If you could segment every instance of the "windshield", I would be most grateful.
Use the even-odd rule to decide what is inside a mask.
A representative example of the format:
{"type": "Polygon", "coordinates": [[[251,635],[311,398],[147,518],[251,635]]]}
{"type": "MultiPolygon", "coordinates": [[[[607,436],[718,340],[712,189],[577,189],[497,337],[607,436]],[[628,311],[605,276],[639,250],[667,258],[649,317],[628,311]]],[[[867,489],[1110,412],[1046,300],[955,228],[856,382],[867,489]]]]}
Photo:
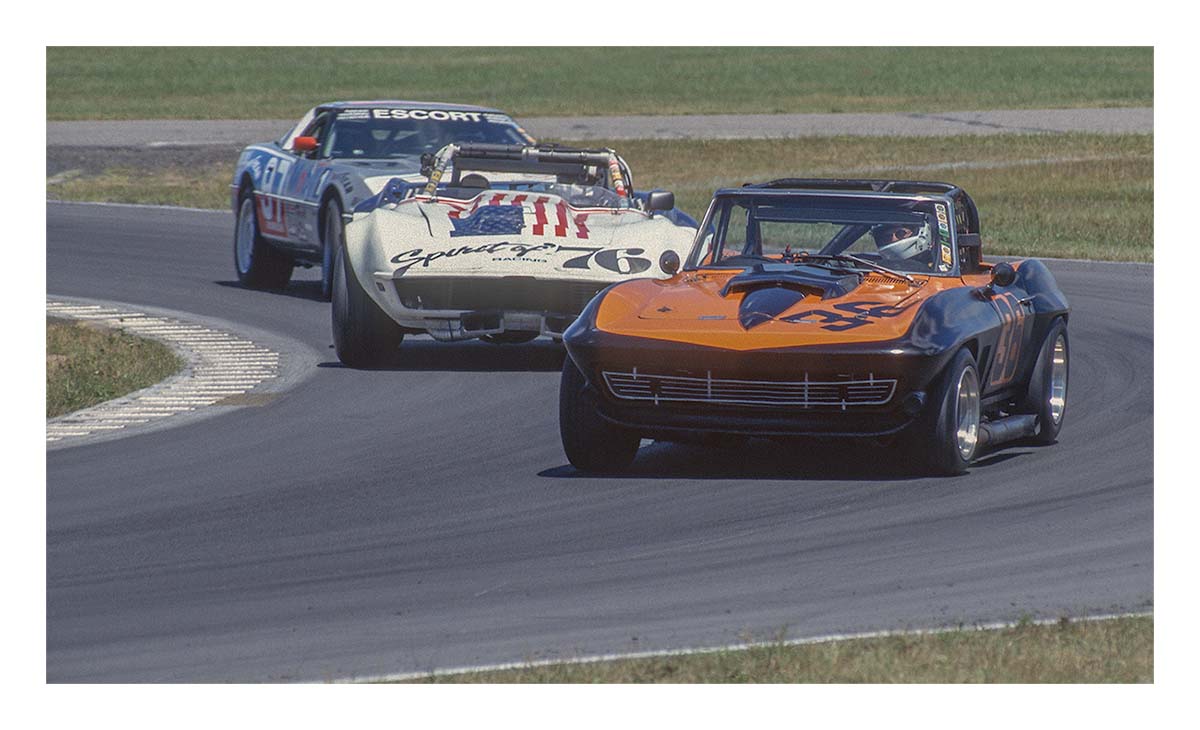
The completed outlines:
{"type": "Polygon", "coordinates": [[[948,274],[953,268],[953,251],[946,204],[931,200],[825,195],[743,195],[720,197],[714,202],[688,261],[688,268],[703,266],[744,266],[765,260],[786,262],[823,257],[852,257],[896,271],[926,274],[948,274]]]}
{"type": "Polygon", "coordinates": [[[424,153],[437,151],[449,143],[478,142],[500,144],[528,144],[532,141],[509,116],[497,113],[412,109],[374,109],[354,108],[339,111],[329,132],[322,141],[322,156],[336,158],[381,159],[417,157],[424,153]]]}

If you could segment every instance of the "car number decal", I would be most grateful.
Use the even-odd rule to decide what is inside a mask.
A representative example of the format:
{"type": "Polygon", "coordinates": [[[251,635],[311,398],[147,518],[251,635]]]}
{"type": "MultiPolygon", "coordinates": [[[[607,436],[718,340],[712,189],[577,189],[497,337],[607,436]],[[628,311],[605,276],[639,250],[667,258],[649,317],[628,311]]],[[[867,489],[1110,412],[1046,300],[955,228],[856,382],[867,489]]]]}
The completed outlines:
{"type": "Polygon", "coordinates": [[[1027,315],[1018,298],[1014,294],[1006,292],[993,297],[991,301],[1001,320],[1001,327],[996,346],[991,382],[992,386],[1004,385],[1012,381],[1016,375],[1020,358],[1027,315]]]}
{"type": "Polygon", "coordinates": [[[293,161],[282,157],[272,156],[265,164],[260,183],[261,190],[256,191],[258,205],[257,210],[260,228],[263,233],[275,236],[287,236],[287,222],[284,202],[276,197],[284,187],[293,161]]]}

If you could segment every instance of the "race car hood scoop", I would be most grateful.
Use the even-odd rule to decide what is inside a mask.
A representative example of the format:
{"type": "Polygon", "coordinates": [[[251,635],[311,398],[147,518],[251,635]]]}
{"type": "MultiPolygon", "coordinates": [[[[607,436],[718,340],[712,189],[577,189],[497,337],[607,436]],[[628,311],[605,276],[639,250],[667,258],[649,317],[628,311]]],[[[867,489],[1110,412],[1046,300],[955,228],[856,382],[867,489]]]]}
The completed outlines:
{"type": "Polygon", "coordinates": [[[736,292],[744,292],[738,311],[738,320],[742,327],[747,330],[771,320],[809,296],[821,299],[842,297],[857,287],[862,279],[857,275],[837,275],[827,270],[815,267],[780,264],[761,264],[750,268],[729,280],[721,291],[722,298],[736,292]]]}
{"type": "Polygon", "coordinates": [[[744,329],[750,329],[771,320],[783,312],[791,308],[805,298],[806,294],[796,289],[779,286],[769,286],[754,289],[746,293],[739,304],[738,321],[744,329]]]}
{"type": "Polygon", "coordinates": [[[721,296],[725,297],[734,292],[752,292],[762,289],[784,288],[823,299],[842,297],[857,287],[861,282],[861,277],[856,274],[836,274],[826,269],[811,266],[784,264],[759,264],[747,269],[742,273],[730,279],[721,291],[721,296]]]}

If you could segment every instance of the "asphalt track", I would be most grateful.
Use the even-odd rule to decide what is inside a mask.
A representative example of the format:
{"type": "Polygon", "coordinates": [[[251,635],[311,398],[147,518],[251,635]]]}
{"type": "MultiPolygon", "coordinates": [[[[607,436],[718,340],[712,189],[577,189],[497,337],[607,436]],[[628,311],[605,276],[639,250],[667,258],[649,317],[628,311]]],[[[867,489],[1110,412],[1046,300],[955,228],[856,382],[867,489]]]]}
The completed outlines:
{"type": "Polygon", "coordinates": [[[1017,446],[992,454],[959,479],[917,479],[888,467],[884,452],[830,448],[786,449],[763,442],[743,451],[655,444],[644,447],[630,473],[606,478],[582,477],[567,465],[558,441],[556,407],[560,353],[552,346],[441,345],[415,338],[403,368],[370,372],[340,368],[330,347],[329,306],[316,301],[313,271],[283,293],[250,292],[231,284],[230,216],[226,214],[48,203],[48,292],[174,309],[247,324],[325,354],[308,379],[268,405],[106,443],[55,450],[47,455],[47,680],[55,682],[322,680],[547,657],[727,644],[746,638],[797,637],[1039,616],[1143,610],[1153,605],[1152,426],[1153,395],[1152,266],[1048,261],[1072,302],[1072,370],[1067,421],[1059,444],[1045,448],[1017,446]]]}
{"type": "MultiPolygon", "coordinates": [[[[974,111],[929,113],[741,114],[590,117],[520,117],[521,124],[538,138],[574,140],[661,139],[722,139],[787,138],[840,135],[861,136],[937,136],[1076,132],[1132,134],[1153,133],[1153,109],[1149,107],[1124,108],[974,111]]],[[[100,120],[47,122],[47,145],[101,147],[149,146],[158,147],[224,144],[248,144],[277,138],[295,124],[295,120],[100,120]]]]}

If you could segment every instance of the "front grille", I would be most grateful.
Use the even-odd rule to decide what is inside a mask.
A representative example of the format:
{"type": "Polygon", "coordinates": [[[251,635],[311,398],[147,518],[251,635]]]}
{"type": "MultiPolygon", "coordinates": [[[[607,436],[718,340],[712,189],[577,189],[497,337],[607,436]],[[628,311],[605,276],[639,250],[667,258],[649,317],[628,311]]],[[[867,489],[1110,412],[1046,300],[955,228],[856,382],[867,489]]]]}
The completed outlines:
{"type": "Polygon", "coordinates": [[[704,377],[693,377],[640,373],[636,369],[632,372],[603,372],[605,383],[614,397],[625,400],[660,402],[689,402],[740,405],[813,408],[838,408],[845,410],[850,407],[883,405],[891,401],[897,380],[876,378],[871,374],[865,379],[822,381],[809,380],[807,373],[802,381],[767,381],[714,378],[709,370],[704,377]]]}
{"type": "Polygon", "coordinates": [[[395,287],[403,305],[409,309],[474,311],[483,310],[518,311],[578,315],[590,300],[607,285],[603,283],[537,280],[531,277],[507,277],[495,279],[465,278],[420,277],[395,279],[395,287]]]}

